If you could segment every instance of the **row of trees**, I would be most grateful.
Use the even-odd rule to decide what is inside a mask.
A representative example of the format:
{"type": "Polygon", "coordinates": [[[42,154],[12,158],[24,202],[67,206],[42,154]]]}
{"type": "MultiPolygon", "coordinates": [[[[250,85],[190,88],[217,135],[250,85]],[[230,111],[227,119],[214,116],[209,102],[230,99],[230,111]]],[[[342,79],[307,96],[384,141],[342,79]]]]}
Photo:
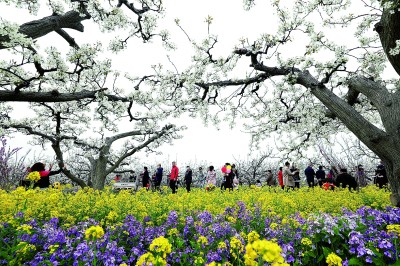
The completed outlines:
{"type": "MultiPolygon", "coordinates": [[[[200,41],[176,19],[176,24],[188,38],[195,53],[185,70],[179,70],[170,56],[171,67],[156,65],[149,74],[140,76],[129,70],[116,70],[111,56],[107,57],[109,51],[116,53],[138,46],[135,40],[159,42],[169,49],[174,49],[169,33],[156,24],[166,10],[161,0],[138,0],[98,1],[76,0],[53,1],[44,7],[44,1],[21,1],[11,0],[0,3],[14,5],[34,16],[47,10],[49,14],[20,24],[2,19],[0,30],[0,119],[1,126],[7,133],[16,130],[36,137],[38,144],[46,142],[51,144],[60,166],[64,163],[67,151],[84,154],[91,166],[91,181],[94,188],[102,188],[106,176],[117,168],[128,158],[141,149],[156,149],[159,144],[175,139],[180,128],[165,122],[185,112],[219,123],[223,118],[233,125],[236,118],[244,118],[255,145],[271,134],[278,134],[291,141],[279,146],[288,153],[300,155],[305,146],[314,145],[318,139],[342,131],[350,131],[385,163],[388,172],[393,204],[400,205],[400,156],[398,151],[400,143],[400,112],[398,82],[400,71],[399,0],[350,1],[346,0],[272,1],[268,7],[274,10],[273,27],[252,24],[248,27],[263,32],[258,39],[251,40],[244,38],[231,45],[232,53],[226,56],[215,51],[222,37],[211,33],[213,18],[207,17],[208,34],[200,41]],[[10,111],[10,102],[23,102],[28,104],[31,112],[18,121],[10,111]],[[76,33],[86,31],[84,24],[98,35],[98,39],[82,38],[82,43],[75,39],[76,33]],[[127,140],[121,151],[112,151],[112,144],[122,140],[127,140]],[[53,45],[49,40],[61,39],[68,45],[53,45]],[[121,133],[121,124],[130,129],[121,133]]],[[[70,171],[64,169],[64,174],[82,186],[89,185],[70,171]]],[[[244,5],[247,10],[258,9],[254,0],[245,0],[244,5]]]]}

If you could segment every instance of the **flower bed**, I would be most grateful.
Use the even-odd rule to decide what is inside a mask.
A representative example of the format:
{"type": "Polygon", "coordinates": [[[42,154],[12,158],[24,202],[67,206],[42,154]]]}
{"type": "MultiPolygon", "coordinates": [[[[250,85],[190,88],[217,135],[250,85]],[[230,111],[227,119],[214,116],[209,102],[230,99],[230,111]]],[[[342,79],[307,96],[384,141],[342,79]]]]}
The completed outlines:
{"type": "Polygon", "coordinates": [[[0,248],[0,265],[19,265],[25,263],[29,265],[97,265],[130,265],[151,263],[155,265],[219,265],[283,265],[288,264],[301,265],[383,265],[394,264],[399,259],[400,209],[388,207],[388,193],[370,187],[356,194],[343,190],[333,192],[316,189],[310,192],[306,189],[287,193],[264,188],[223,193],[219,191],[207,192],[196,190],[189,194],[181,192],[177,195],[142,192],[133,195],[126,191],[116,194],[106,191],[79,191],[75,194],[54,190],[43,191],[35,190],[18,190],[10,193],[0,192],[1,203],[0,248]]]}

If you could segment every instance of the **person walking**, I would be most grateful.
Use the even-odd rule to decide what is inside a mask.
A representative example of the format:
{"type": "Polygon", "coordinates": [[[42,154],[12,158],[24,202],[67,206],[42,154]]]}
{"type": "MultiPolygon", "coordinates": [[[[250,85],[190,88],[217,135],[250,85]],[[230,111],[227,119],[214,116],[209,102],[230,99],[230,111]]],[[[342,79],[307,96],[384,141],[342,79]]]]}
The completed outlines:
{"type": "Polygon", "coordinates": [[[148,190],[150,186],[150,176],[148,170],[148,169],[145,165],[144,169],[142,181],[143,188],[146,188],[148,190]]]}
{"type": "Polygon", "coordinates": [[[214,169],[214,166],[210,166],[208,172],[207,171],[206,182],[207,183],[206,186],[210,188],[211,187],[215,187],[216,185],[216,173],[214,169]]]}
{"type": "Polygon", "coordinates": [[[324,182],[326,177],[325,175],[325,171],[323,170],[323,166],[320,165],[319,168],[316,173],[316,176],[319,186],[322,187],[323,183],[324,182]]]}
{"type": "Polygon", "coordinates": [[[366,187],[368,183],[367,181],[368,179],[363,168],[363,165],[359,165],[358,164],[357,169],[355,176],[355,179],[358,185],[358,187],[366,187]]]}
{"type": "Polygon", "coordinates": [[[282,189],[284,189],[283,176],[283,167],[279,167],[278,175],[278,179],[279,185],[280,185],[282,189]]]}
{"type": "Polygon", "coordinates": [[[300,184],[301,180],[299,173],[299,169],[298,169],[293,165],[291,169],[292,174],[293,172],[293,177],[295,185],[295,188],[300,188],[300,184]]]}
{"type": "Polygon", "coordinates": [[[160,190],[160,188],[162,180],[163,172],[163,167],[162,169],[161,164],[158,164],[157,167],[155,175],[155,186],[156,190],[160,190]]]}
{"type": "Polygon", "coordinates": [[[232,166],[229,164],[231,163],[225,163],[225,164],[222,169],[223,177],[224,179],[221,185],[221,190],[225,190],[228,189],[232,191],[233,191],[233,180],[235,175],[232,171],[232,166]]]}
{"type": "Polygon", "coordinates": [[[177,193],[176,192],[176,186],[178,178],[179,170],[177,166],[175,161],[172,162],[172,167],[170,175],[170,187],[171,189],[173,194],[177,193]]]}
{"type": "Polygon", "coordinates": [[[187,193],[188,192],[190,192],[192,180],[192,176],[193,174],[191,169],[190,166],[185,167],[187,168],[185,174],[184,179],[186,186],[187,193]]]}
{"type": "Polygon", "coordinates": [[[276,182],[275,178],[274,178],[271,170],[267,170],[266,175],[266,181],[268,186],[276,186],[276,182]]]}
{"type": "Polygon", "coordinates": [[[199,185],[200,187],[204,187],[206,180],[206,176],[204,172],[203,173],[203,168],[201,167],[199,167],[197,177],[199,181],[199,185]]]}
{"type": "Polygon", "coordinates": [[[357,183],[355,179],[352,175],[348,174],[347,169],[343,168],[340,171],[339,176],[338,174],[335,183],[335,184],[338,188],[339,186],[343,188],[349,187],[348,188],[351,192],[351,189],[356,190],[357,188],[357,183]]]}
{"type": "Polygon", "coordinates": [[[232,173],[234,174],[234,178],[236,177],[238,181],[239,182],[240,182],[239,175],[239,173],[235,164],[232,164],[231,169],[232,173]]]}
{"type": "Polygon", "coordinates": [[[293,177],[296,172],[294,172],[292,173],[289,168],[291,163],[287,162],[286,161],[285,166],[282,171],[283,179],[283,183],[284,187],[286,187],[288,191],[290,187],[291,188],[294,189],[295,185],[294,179],[293,177]]]}
{"type": "Polygon", "coordinates": [[[381,189],[388,186],[388,180],[386,170],[383,164],[382,163],[378,165],[376,170],[375,173],[375,178],[374,183],[381,189]]]}
{"type": "Polygon", "coordinates": [[[117,174],[114,178],[115,183],[116,182],[120,182],[121,180],[121,175],[117,174]]]}
{"type": "Polygon", "coordinates": [[[313,168],[312,169],[312,165],[311,162],[305,170],[304,173],[306,177],[307,183],[309,187],[313,187],[317,184],[315,184],[315,180],[314,179],[316,174],[313,168]]]}

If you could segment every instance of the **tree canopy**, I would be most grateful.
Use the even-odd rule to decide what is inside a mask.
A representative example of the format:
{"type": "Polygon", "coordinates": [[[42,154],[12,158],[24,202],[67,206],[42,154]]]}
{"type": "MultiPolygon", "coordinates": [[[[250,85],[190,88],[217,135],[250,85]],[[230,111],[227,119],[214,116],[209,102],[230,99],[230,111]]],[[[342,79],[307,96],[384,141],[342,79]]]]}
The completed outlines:
{"type": "Polygon", "coordinates": [[[163,11],[161,1],[138,1],[134,2],[122,1],[111,3],[96,1],[52,1],[48,3],[44,1],[6,1],[6,4],[15,4],[18,8],[26,9],[34,16],[48,12],[49,15],[19,25],[5,20],[1,20],[0,35],[0,52],[2,56],[0,62],[0,100],[2,104],[1,126],[9,131],[17,130],[36,137],[37,144],[50,143],[55,153],[60,167],[73,155],[81,154],[91,165],[91,176],[83,180],[74,175],[73,169],[63,169],[64,174],[81,186],[92,185],[96,188],[103,188],[106,177],[121,166],[131,156],[143,149],[152,150],[161,144],[180,136],[175,133],[181,129],[164,120],[175,112],[174,99],[143,85],[151,76],[136,77],[134,73],[119,71],[113,67],[113,60],[105,55],[107,52],[116,52],[124,47],[131,38],[139,38],[145,43],[158,36],[160,41],[168,46],[168,36],[156,27],[157,18],[163,11]],[[88,26],[88,31],[96,31],[104,34],[99,39],[87,42],[89,38],[83,38],[82,43],[73,37],[74,31],[84,32],[85,28],[83,24],[89,21],[98,28],[88,26]],[[64,42],[45,43],[40,40],[49,34],[54,34],[48,39],[59,38],[64,42]],[[13,116],[19,111],[11,112],[13,106],[30,111],[20,115],[20,119],[13,116]],[[121,150],[113,148],[114,143],[119,142],[120,146],[126,140],[121,150]],[[15,101],[29,103],[29,109],[23,105],[15,105],[15,101]]]}
{"type": "MultiPolygon", "coordinates": [[[[280,134],[280,145],[290,152],[301,152],[303,147],[314,144],[318,139],[342,130],[349,130],[384,161],[388,171],[394,205],[400,203],[400,159],[398,154],[400,119],[398,83],[400,42],[398,37],[399,1],[382,0],[354,1],[345,0],[273,1],[267,4],[251,0],[244,0],[244,10],[251,10],[267,6],[266,13],[274,13],[265,24],[248,25],[249,30],[260,32],[259,38],[244,37],[229,46],[219,47],[225,32],[213,33],[214,17],[208,16],[205,20],[208,35],[198,37],[197,32],[185,27],[184,23],[176,18],[175,23],[189,42],[177,44],[179,49],[188,45],[194,49],[189,64],[184,69],[173,64],[177,58],[169,57],[171,65],[154,65],[148,75],[136,76],[133,70],[117,71],[112,69],[113,61],[105,56],[109,52],[119,52],[129,48],[132,38],[138,38],[147,43],[152,40],[162,42],[167,49],[175,49],[168,31],[161,29],[157,22],[165,10],[162,1],[117,1],[111,2],[70,0],[66,1],[52,1],[48,6],[52,13],[22,24],[16,24],[3,20],[0,32],[1,51],[11,59],[0,61],[0,100],[30,102],[36,113],[46,109],[49,114],[57,114],[59,110],[68,110],[70,104],[81,112],[93,112],[93,118],[102,125],[100,133],[115,126],[114,121],[127,118],[147,127],[151,120],[153,125],[169,116],[177,116],[185,111],[216,122],[226,120],[234,125],[236,118],[244,119],[255,143],[272,134],[280,134]],[[100,28],[103,39],[81,44],[74,39],[70,30],[84,31],[83,24],[89,21],[100,28]],[[37,40],[50,33],[57,33],[70,47],[67,52],[50,45],[40,49],[37,40]],[[103,47],[104,40],[109,41],[107,48],[103,47]],[[232,53],[220,53],[221,49],[232,53]]],[[[27,9],[33,14],[38,13],[40,1],[15,1],[19,7],[27,9]]],[[[15,127],[8,115],[2,106],[3,127],[15,127]]],[[[48,121],[50,116],[42,114],[36,118],[36,122],[48,121]]]]}

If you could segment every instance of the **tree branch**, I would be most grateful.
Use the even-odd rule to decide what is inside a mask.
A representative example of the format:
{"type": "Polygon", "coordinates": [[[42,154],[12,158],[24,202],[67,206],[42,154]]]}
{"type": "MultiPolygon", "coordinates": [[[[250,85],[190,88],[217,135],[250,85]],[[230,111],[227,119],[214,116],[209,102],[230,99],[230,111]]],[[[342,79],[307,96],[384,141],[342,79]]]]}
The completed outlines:
{"type": "MultiPolygon", "coordinates": [[[[0,101],[15,102],[62,102],[77,101],[85,99],[96,99],[96,93],[106,90],[104,88],[103,90],[91,91],[83,90],[79,92],[69,93],[60,93],[57,89],[50,92],[26,92],[18,91],[20,92],[8,91],[0,91],[0,101]]],[[[118,101],[127,102],[132,101],[127,98],[108,94],[103,95],[109,99],[107,100],[114,101],[118,101]]]]}
{"type": "Polygon", "coordinates": [[[163,127],[163,129],[155,134],[146,141],[130,150],[130,151],[125,153],[121,156],[118,159],[113,166],[110,167],[107,171],[106,175],[107,175],[111,173],[121,164],[121,162],[130,156],[142,149],[146,147],[151,143],[168,133],[170,129],[174,128],[174,125],[167,125],[163,127]]]}
{"type": "MultiPolygon", "coordinates": [[[[81,21],[88,19],[90,19],[90,15],[86,12],[84,16],[79,12],[71,10],[62,15],[55,14],[50,16],[45,17],[41,19],[28,22],[21,25],[19,29],[19,32],[25,35],[29,38],[36,39],[46,35],[51,32],[65,28],[70,28],[82,32],[84,31],[84,27],[81,21]]],[[[3,44],[9,41],[9,36],[0,36],[0,49],[9,48],[3,44]]]]}
{"type": "Polygon", "coordinates": [[[79,45],[76,43],[75,39],[70,36],[65,30],[61,29],[59,29],[55,30],[55,31],[68,42],[70,46],[74,48],[79,49],[79,45]]]}

